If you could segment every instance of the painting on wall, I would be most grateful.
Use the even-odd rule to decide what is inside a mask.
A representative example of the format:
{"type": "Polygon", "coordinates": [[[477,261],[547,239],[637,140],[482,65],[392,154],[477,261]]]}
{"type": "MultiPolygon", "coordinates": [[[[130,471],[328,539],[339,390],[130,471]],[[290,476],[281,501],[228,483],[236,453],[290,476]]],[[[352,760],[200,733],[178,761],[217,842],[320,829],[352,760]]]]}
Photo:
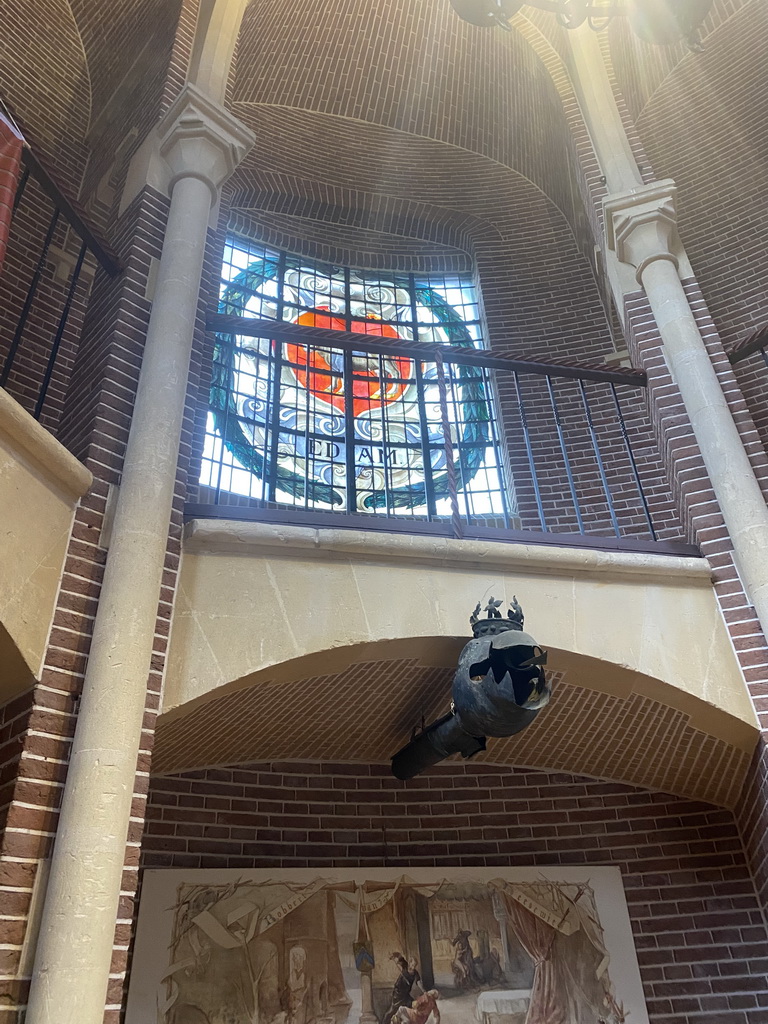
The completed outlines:
{"type": "Polygon", "coordinates": [[[619,869],[583,866],[547,869],[369,869],[358,873],[339,869],[295,870],[150,870],[144,876],[126,1024],[649,1024],[619,869]]]}

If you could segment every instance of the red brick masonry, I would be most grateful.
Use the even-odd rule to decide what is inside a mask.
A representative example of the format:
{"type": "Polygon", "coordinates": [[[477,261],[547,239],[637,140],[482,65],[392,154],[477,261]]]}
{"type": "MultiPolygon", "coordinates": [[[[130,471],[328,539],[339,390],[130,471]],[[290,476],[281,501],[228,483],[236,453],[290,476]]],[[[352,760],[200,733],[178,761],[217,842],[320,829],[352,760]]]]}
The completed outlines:
{"type": "Polygon", "coordinates": [[[562,865],[597,864],[617,866],[622,871],[649,1012],[653,1024],[761,1024],[768,1021],[768,936],[732,813],[712,806],[581,777],[488,766],[449,765],[406,784],[391,778],[388,766],[299,763],[278,763],[211,769],[151,780],[142,858],[145,867],[466,866],[562,865]]]}

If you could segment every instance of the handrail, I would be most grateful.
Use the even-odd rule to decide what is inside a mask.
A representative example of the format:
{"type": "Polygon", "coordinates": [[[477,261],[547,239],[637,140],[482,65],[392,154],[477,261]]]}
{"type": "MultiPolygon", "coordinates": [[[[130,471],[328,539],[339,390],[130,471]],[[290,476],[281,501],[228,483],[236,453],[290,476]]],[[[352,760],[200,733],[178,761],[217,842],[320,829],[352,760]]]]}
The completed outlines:
{"type": "Polygon", "coordinates": [[[768,347],[768,324],[761,327],[733,346],[728,354],[729,362],[734,365],[753,354],[768,347]]]}
{"type": "Polygon", "coordinates": [[[529,523],[534,515],[543,534],[552,532],[575,516],[579,534],[610,528],[617,537],[643,523],[653,542],[657,535],[619,395],[619,385],[642,388],[646,378],[638,372],[511,358],[475,349],[313,327],[280,321],[211,313],[206,326],[217,335],[200,481],[203,506],[232,508],[245,503],[253,514],[269,506],[302,516],[332,506],[337,516],[373,515],[397,529],[420,530],[419,523],[440,524],[459,538],[469,529],[509,530],[518,516],[516,493],[523,496],[529,523]],[[494,405],[501,401],[520,438],[510,467],[494,405]],[[384,409],[408,392],[401,420],[384,409]],[[529,393],[530,377],[546,381],[546,393],[529,393]],[[243,335],[261,340],[258,345],[241,347],[236,340],[243,335]],[[496,396],[494,378],[506,376],[496,396]],[[505,472],[513,473],[514,490],[510,490],[505,472]],[[554,385],[558,376],[572,379],[554,385]]]}
{"type": "Polygon", "coordinates": [[[119,257],[95,226],[90,225],[82,208],[76,201],[68,198],[41,160],[25,140],[22,158],[22,162],[54,204],[63,214],[85,243],[107,273],[113,277],[122,272],[123,266],[119,257]]]}
{"type": "Polygon", "coordinates": [[[378,354],[391,354],[395,351],[408,355],[420,357],[429,362],[441,357],[444,362],[485,368],[538,374],[623,385],[638,388],[647,386],[647,378],[644,370],[616,368],[610,370],[583,364],[567,364],[514,357],[482,350],[389,338],[380,341],[373,335],[314,327],[282,321],[209,313],[205,324],[209,331],[221,334],[254,337],[265,337],[296,344],[332,346],[347,351],[368,351],[378,354]]]}
{"type": "MultiPolygon", "coordinates": [[[[28,210],[33,213],[33,224],[42,226],[47,215],[48,221],[38,250],[36,227],[29,233],[23,232],[14,240],[20,247],[22,274],[13,284],[14,296],[18,293],[20,309],[16,317],[15,296],[3,314],[4,329],[7,322],[9,336],[0,365],[0,387],[10,388],[35,419],[40,420],[60,361],[61,347],[68,344],[67,329],[72,311],[81,305],[78,289],[89,251],[109,276],[116,276],[124,270],[119,257],[96,227],[91,224],[79,203],[68,197],[42,159],[34,152],[5,105],[0,100],[0,118],[21,142],[21,173],[16,184],[12,207],[14,221],[28,210]],[[64,237],[62,227],[72,232],[79,244],[73,253],[67,280],[61,284],[56,278],[39,305],[41,286],[50,276],[50,255],[55,239],[64,237]],[[51,330],[50,339],[38,320],[30,347],[26,348],[28,325],[41,311],[51,330]],[[29,193],[27,186],[31,178],[35,181],[43,195],[29,193]],[[18,358],[20,351],[23,359],[20,370],[18,358]],[[46,208],[49,203],[52,207],[50,214],[46,208]]],[[[64,266],[70,262],[67,254],[64,266]]]]}

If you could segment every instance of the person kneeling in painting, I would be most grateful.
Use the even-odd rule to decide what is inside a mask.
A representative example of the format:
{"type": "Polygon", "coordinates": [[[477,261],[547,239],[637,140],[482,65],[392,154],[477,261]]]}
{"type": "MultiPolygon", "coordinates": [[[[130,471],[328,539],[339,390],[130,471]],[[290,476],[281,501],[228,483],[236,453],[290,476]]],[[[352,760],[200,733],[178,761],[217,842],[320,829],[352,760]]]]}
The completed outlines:
{"type": "Polygon", "coordinates": [[[401,1006],[392,1019],[392,1024],[426,1024],[431,1014],[433,1024],[440,1024],[440,1012],[437,1002],[439,995],[438,990],[432,989],[424,993],[413,1002],[411,1007],[401,1006]]]}

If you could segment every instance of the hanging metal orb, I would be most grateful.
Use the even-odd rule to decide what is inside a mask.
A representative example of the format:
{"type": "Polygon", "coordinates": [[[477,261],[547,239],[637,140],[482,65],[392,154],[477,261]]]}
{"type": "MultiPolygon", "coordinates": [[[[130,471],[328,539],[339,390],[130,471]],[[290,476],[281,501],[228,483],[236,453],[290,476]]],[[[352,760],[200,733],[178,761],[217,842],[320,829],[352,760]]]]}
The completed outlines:
{"type": "Polygon", "coordinates": [[[628,7],[628,17],[633,30],[642,40],[657,45],[671,45],[686,37],[690,42],[712,8],[712,0],[630,0],[628,7]]]}
{"type": "Polygon", "coordinates": [[[450,0],[451,6],[462,19],[474,25],[485,27],[506,27],[506,23],[521,9],[523,3],[515,0],[476,0],[450,0]]]}
{"type": "Polygon", "coordinates": [[[491,597],[486,607],[487,617],[483,618],[479,603],[470,620],[474,636],[462,650],[453,680],[451,709],[449,713],[421,730],[415,730],[409,743],[392,757],[392,771],[397,779],[410,779],[454,753],[468,759],[486,748],[486,737],[509,737],[529,726],[549,700],[551,689],[544,672],[547,654],[530,634],[523,631],[524,618],[522,609],[514,597],[506,618],[498,611],[502,602],[491,597]]]}

